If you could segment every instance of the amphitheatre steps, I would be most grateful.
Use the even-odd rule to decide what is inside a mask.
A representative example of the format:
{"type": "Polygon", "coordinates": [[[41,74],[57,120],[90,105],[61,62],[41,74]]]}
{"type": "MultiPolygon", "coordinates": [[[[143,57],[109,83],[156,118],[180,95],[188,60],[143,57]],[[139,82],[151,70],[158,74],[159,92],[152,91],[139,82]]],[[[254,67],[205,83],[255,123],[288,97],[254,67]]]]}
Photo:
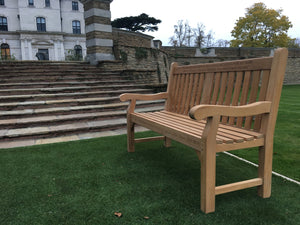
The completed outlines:
{"type": "MultiPolygon", "coordinates": [[[[28,62],[10,62],[6,64],[0,62],[0,148],[39,143],[46,143],[55,140],[59,141],[74,140],[91,137],[97,137],[100,132],[111,131],[126,128],[126,110],[128,103],[120,102],[119,95],[125,92],[136,93],[154,93],[156,86],[151,84],[148,80],[140,80],[136,83],[129,75],[124,75],[119,71],[102,71],[95,66],[84,63],[28,62]]],[[[137,103],[137,111],[154,111],[162,108],[164,104],[163,100],[159,101],[141,101],[137,103]]]]}

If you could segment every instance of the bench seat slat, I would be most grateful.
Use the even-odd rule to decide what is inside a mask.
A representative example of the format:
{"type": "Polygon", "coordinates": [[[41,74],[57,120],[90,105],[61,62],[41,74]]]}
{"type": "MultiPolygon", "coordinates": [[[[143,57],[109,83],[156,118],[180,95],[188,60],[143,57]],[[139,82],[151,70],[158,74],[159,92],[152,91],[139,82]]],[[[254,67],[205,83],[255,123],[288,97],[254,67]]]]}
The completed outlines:
{"type": "MultiPolygon", "coordinates": [[[[206,122],[204,121],[196,122],[198,121],[193,120],[186,116],[179,116],[179,117],[173,114],[166,115],[169,113],[165,111],[163,112],[157,112],[152,114],[155,114],[154,117],[158,117],[162,119],[167,123],[170,124],[171,121],[173,124],[177,124],[180,127],[185,127],[186,131],[195,133],[197,135],[202,136],[203,131],[206,122]]],[[[243,139],[231,136],[232,137],[228,137],[224,132],[218,132],[217,135],[217,143],[227,143],[240,142],[244,141],[243,139]]]]}
{"type": "MultiPolygon", "coordinates": [[[[202,135],[205,125],[205,123],[193,121],[194,120],[189,121],[189,119],[182,117],[174,117],[165,115],[162,113],[157,113],[154,115],[151,113],[141,115],[149,118],[151,118],[150,117],[158,122],[160,122],[168,125],[169,126],[173,126],[183,130],[186,132],[196,135],[197,135],[199,139],[202,135]]],[[[218,135],[217,138],[217,143],[233,143],[233,140],[229,138],[218,135]]]]}
{"type": "MultiPolygon", "coordinates": [[[[252,136],[256,139],[259,139],[264,137],[265,136],[261,133],[250,130],[248,130],[241,128],[228,125],[225,125],[220,123],[218,127],[224,129],[229,130],[229,131],[238,133],[242,135],[247,135],[247,139],[248,137],[249,139],[248,135],[249,136],[253,137],[252,136]]],[[[172,116],[172,115],[176,118],[180,117],[185,118],[190,118],[187,116],[178,114],[166,111],[161,111],[164,113],[170,115],[168,116],[172,116]]],[[[192,120],[192,121],[196,123],[196,121],[192,120]]],[[[205,124],[205,122],[201,122],[204,124],[205,124]]]]}
{"type": "MultiPolygon", "coordinates": [[[[142,113],[132,114],[136,117],[140,117],[141,119],[150,120],[156,123],[169,128],[173,128],[177,130],[192,136],[196,137],[201,138],[205,125],[205,121],[198,122],[191,119],[187,116],[179,115],[175,113],[171,113],[166,111],[160,112],[142,113]]],[[[217,138],[216,143],[219,144],[226,143],[224,144],[240,143],[246,141],[250,141],[259,138],[264,137],[255,132],[244,130],[238,127],[237,129],[227,125],[223,125],[219,127],[217,134],[217,138]],[[238,132],[238,130],[242,130],[244,132],[238,132]]]]}
{"type": "MultiPolygon", "coordinates": [[[[176,124],[180,124],[182,126],[186,125],[188,130],[195,129],[196,129],[197,134],[199,134],[199,130],[201,130],[201,135],[206,122],[204,121],[198,122],[193,120],[188,117],[180,116],[172,114],[167,115],[163,115],[163,114],[167,114],[169,113],[165,111],[163,112],[153,113],[151,113],[157,117],[164,118],[166,122],[172,122],[176,124]]],[[[217,133],[217,139],[223,140],[223,142],[228,143],[238,142],[238,143],[242,142],[246,140],[251,140],[255,138],[253,136],[245,135],[239,135],[239,133],[228,130],[221,128],[220,128],[217,133]]]]}

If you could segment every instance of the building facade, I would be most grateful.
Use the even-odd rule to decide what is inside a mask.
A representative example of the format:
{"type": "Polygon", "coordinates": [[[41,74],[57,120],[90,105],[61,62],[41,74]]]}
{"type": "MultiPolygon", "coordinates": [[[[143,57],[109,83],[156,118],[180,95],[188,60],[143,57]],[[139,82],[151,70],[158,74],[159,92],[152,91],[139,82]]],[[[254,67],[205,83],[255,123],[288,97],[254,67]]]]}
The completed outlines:
{"type": "Polygon", "coordinates": [[[1,58],[6,59],[13,58],[19,60],[48,60],[59,61],[67,59],[83,59],[86,55],[85,23],[83,14],[84,10],[82,5],[79,0],[0,0],[0,34],[1,58]]]}

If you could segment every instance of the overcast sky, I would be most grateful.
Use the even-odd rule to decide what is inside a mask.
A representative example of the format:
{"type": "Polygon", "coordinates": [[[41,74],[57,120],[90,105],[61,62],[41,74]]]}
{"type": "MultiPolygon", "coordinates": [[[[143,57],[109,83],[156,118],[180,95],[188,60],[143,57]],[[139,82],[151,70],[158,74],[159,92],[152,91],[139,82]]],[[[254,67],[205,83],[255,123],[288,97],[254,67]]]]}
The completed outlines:
{"type": "Polygon", "coordinates": [[[269,8],[276,9],[283,9],[283,15],[287,16],[294,26],[289,31],[289,36],[293,38],[300,38],[300,0],[216,0],[113,0],[111,6],[112,20],[122,17],[131,16],[137,16],[144,13],[163,21],[159,25],[159,30],[155,32],[150,32],[146,33],[162,41],[164,45],[169,45],[169,38],[174,34],[174,26],[180,20],[188,21],[191,27],[196,28],[198,23],[204,24],[206,28],[206,33],[212,30],[214,33],[215,40],[219,39],[232,40],[231,33],[235,25],[236,20],[240,17],[244,17],[247,8],[258,2],[263,2],[269,8]]]}

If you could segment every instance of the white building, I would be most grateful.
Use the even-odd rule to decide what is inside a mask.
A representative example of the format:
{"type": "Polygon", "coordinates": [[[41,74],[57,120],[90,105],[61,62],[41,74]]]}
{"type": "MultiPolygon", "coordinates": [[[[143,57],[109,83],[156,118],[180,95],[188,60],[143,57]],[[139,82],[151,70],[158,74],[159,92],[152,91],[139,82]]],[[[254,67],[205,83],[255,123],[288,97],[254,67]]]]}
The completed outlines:
{"type": "Polygon", "coordinates": [[[14,58],[18,60],[52,60],[57,61],[64,60],[69,57],[75,57],[84,58],[86,55],[85,25],[83,13],[84,12],[83,5],[77,0],[0,0],[0,34],[1,58],[14,58]]]}

